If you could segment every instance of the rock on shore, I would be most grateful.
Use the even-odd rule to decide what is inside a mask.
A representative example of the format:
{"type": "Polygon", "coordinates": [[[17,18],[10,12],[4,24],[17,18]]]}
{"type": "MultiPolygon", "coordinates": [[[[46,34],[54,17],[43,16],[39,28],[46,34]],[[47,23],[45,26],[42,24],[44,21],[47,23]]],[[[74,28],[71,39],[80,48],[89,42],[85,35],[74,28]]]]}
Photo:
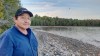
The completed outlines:
{"type": "Polygon", "coordinates": [[[99,52],[100,52],[100,48],[97,48],[96,46],[86,43],[82,43],[84,42],[74,39],[70,38],[57,35],[56,35],[42,31],[37,30],[33,30],[34,34],[35,33],[39,43],[39,56],[98,56],[99,52]]]}

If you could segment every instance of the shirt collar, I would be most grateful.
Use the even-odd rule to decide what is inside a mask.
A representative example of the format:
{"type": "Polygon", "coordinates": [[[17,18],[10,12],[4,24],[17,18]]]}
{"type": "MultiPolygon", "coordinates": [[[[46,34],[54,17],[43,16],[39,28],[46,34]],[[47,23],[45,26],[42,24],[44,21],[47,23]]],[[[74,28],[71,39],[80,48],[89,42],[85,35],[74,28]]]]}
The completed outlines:
{"type": "MultiPolygon", "coordinates": [[[[20,34],[24,35],[25,36],[27,35],[23,34],[15,25],[13,27],[15,30],[16,31],[20,34]]],[[[31,29],[29,27],[27,30],[29,37],[31,33],[31,29]]]]}

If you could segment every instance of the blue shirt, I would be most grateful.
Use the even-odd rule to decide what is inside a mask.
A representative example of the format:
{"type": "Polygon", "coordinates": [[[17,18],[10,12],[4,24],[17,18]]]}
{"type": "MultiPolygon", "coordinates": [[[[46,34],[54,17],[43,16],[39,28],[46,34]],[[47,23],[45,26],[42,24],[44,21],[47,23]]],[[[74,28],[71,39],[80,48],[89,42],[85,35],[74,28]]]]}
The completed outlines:
{"type": "Polygon", "coordinates": [[[30,28],[27,29],[28,33],[28,35],[25,35],[18,30],[16,26],[14,26],[12,27],[3,33],[0,37],[0,56],[38,56],[38,44],[37,40],[35,36],[30,28]]]}

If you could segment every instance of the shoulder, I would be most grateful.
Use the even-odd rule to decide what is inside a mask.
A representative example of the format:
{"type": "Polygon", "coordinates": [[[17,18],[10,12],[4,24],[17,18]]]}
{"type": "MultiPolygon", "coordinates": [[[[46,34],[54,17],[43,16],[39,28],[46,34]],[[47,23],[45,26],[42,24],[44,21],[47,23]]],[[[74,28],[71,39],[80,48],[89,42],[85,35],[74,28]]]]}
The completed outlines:
{"type": "Polygon", "coordinates": [[[1,34],[1,36],[6,35],[13,35],[14,32],[15,34],[14,26],[12,26],[12,27],[8,29],[1,34]]]}
{"type": "Polygon", "coordinates": [[[10,28],[6,30],[0,35],[7,35],[7,34],[11,33],[12,29],[10,28]]]}
{"type": "Polygon", "coordinates": [[[1,36],[0,37],[6,35],[10,32],[9,29],[5,31],[1,34],[1,36]]]}
{"type": "Polygon", "coordinates": [[[0,39],[7,38],[7,39],[11,37],[9,36],[13,35],[11,33],[11,29],[9,27],[9,29],[5,31],[0,35],[0,39]]]}

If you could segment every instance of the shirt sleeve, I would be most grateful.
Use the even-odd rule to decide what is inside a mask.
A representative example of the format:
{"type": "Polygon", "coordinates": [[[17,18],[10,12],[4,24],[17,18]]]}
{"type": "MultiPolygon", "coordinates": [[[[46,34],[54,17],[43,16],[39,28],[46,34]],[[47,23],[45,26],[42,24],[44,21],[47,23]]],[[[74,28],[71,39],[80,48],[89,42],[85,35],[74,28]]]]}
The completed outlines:
{"type": "Polygon", "coordinates": [[[13,50],[13,44],[9,36],[6,35],[8,34],[0,36],[0,56],[12,56],[13,50]]]}

